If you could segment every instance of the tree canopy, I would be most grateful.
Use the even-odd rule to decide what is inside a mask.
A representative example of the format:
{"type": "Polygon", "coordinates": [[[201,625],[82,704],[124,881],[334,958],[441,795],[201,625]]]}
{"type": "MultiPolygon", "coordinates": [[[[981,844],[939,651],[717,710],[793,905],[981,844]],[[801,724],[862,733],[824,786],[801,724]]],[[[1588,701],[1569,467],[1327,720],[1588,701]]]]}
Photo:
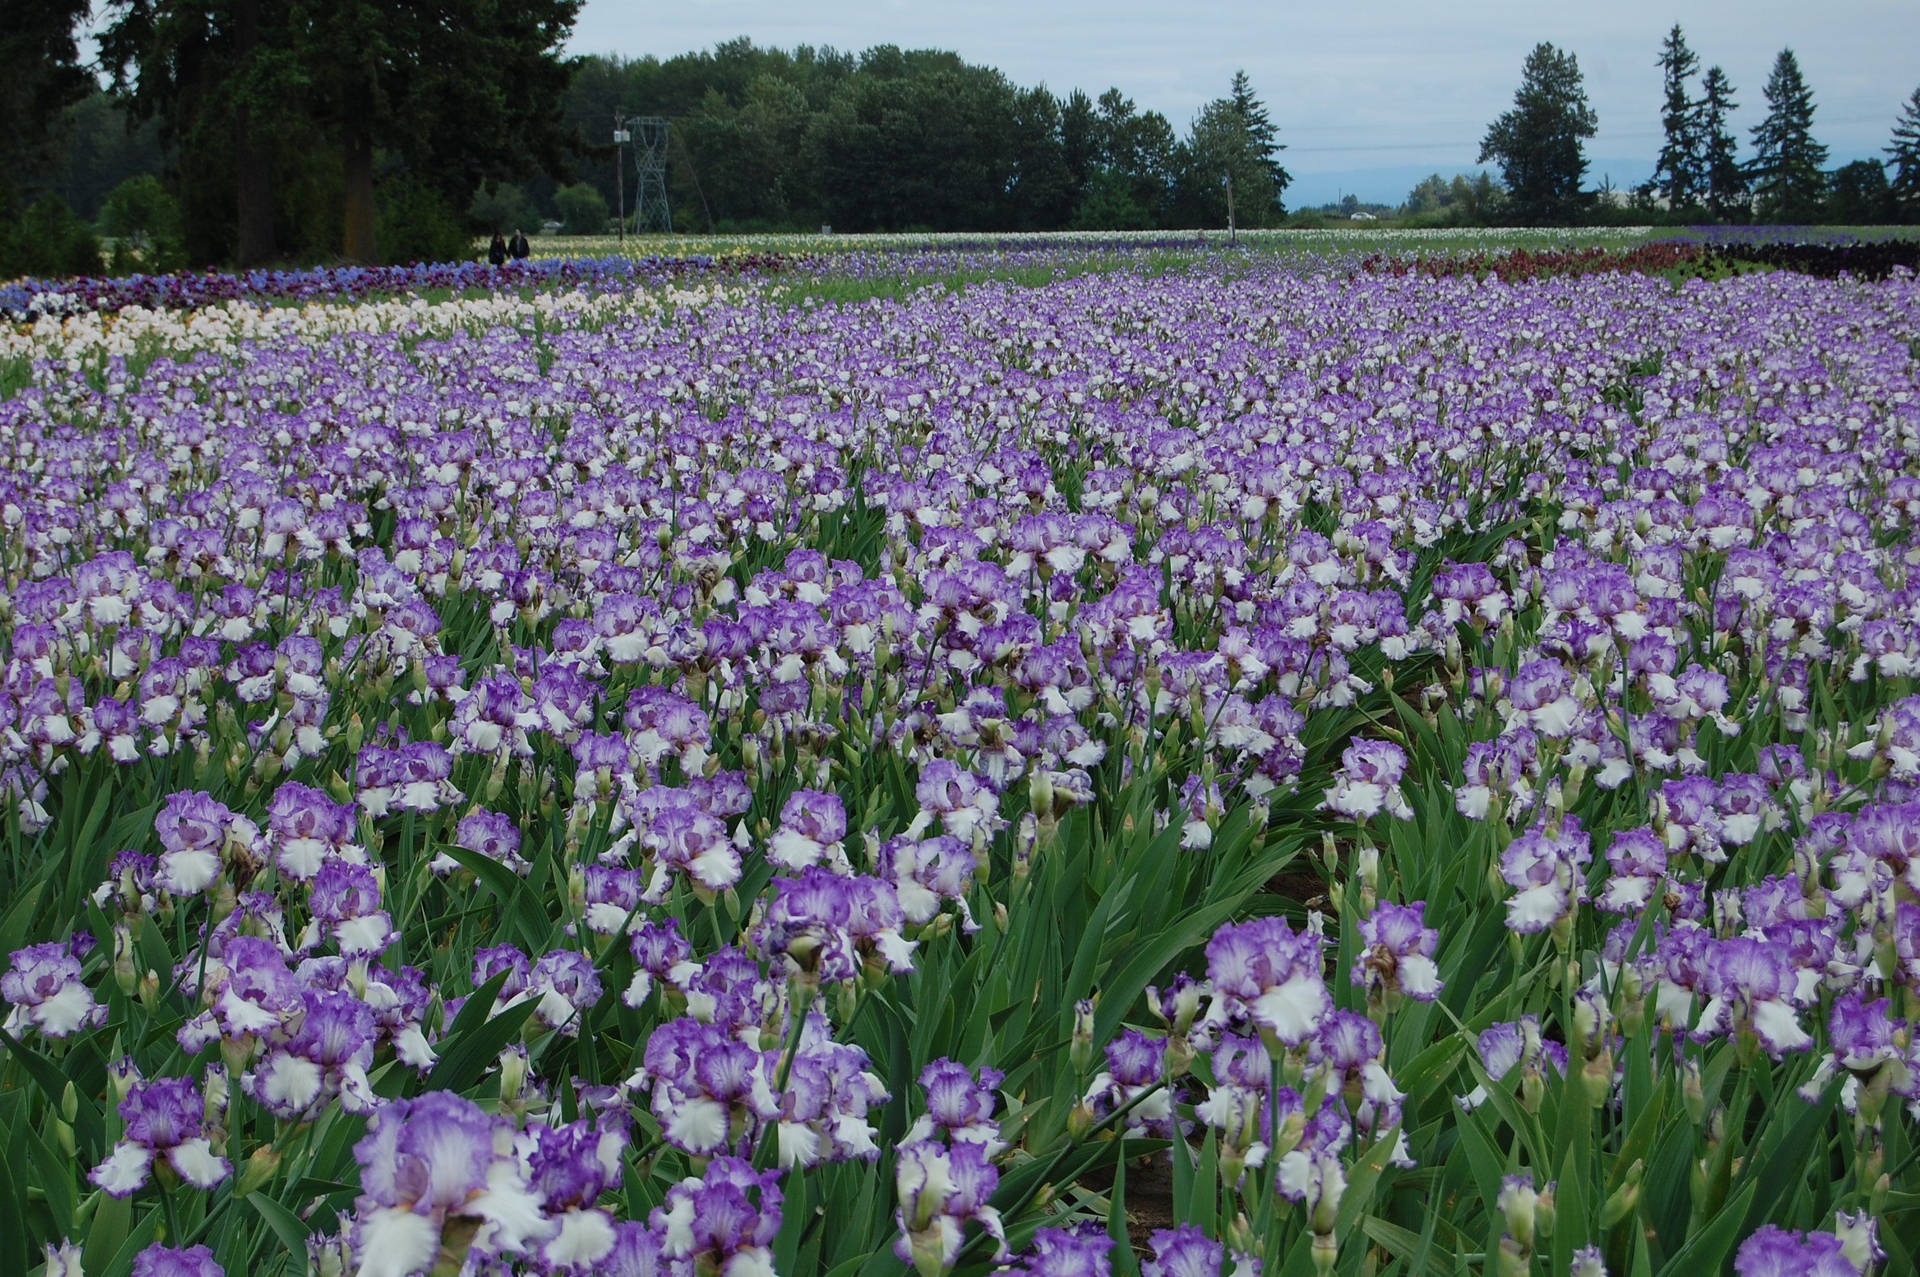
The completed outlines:
{"type": "Polygon", "coordinates": [[[1665,198],[1671,208],[1682,209],[1698,205],[1704,193],[1705,140],[1702,135],[1702,103],[1691,96],[1689,82],[1699,66],[1698,57],[1688,48],[1682,28],[1676,22],[1665,39],[1658,63],[1663,73],[1664,101],[1662,112],[1663,144],[1647,189],[1665,198]]]}
{"type": "Polygon", "coordinates": [[[558,108],[570,74],[558,54],[581,0],[147,0],[110,0],[100,41],[103,61],[140,113],[160,118],[189,201],[190,251],[199,259],[230,254],[242,264],[274,258],[288,240],[333,240],[349,260],[376,261],[382,190],[408,205],[412,218],[440,219],[462,236],[455,210],[465,209],[483,179],[517,176],[538,165],[560,172],[566,146],[558,108]],[[322,191],[326,215],[301,218],[322,191]]]}
{"type": "Polygon", "coordinates": [[[1528,54],[1513,106],[1491,124],[1483,140],[1478,162],[1497,161],[1509,193],[1509,206],[1520,222],[1534,224],[1573,220],[1585,205],[1581,185],[1587,166],[1582,141],[1597,133],[1597,117],[1586,96],[1576,56],[1543,41],[1528,54]]]}
{"type": "Polygon", "coordinates": [[[1709,68],[1703,78],[1700,111],[1701,168],[1702,192],[1706,206],[1715,217],[1726,219],[1747,207],[1749,187],[1745,170],[1738,160],[1737,143],[1728,122],[1738,104],[1733,97],[1734,87],[1718,65],[1709,68]]]}
{"type": "Polygon", "coordinates": [[[1756,155],[1749,169],[1758,212],[1768,220],[1804,222],[1817,218],[1825,191],[1827,148],[1815,141],[1810,130],[1816,106],[1791,48],[1780,51],[1763,91],[1768,108],[1766,117],[1751,131],[1756,155]]]}
{"type": "Polygon", "coordinates": [[[1886,150],[1889,157],[1887,164],[1895,170],[1890,182],[1890,194],[1900,214],[1908,220],[1920,220],[1920,86],[1916,88],[1905,104],[1891,135],[1890,143],[1886,150]]]}
{"type": "MultiPolygon", "coordinates": [[[[102,0],[97,36],[106,92],[79,58],[86,0],[19,0],[0,36],[0,100],[13,126],[0,139],[0,208],[18,231],[0,225],[0,266],[16,271],[98,259],[90,228],[116,192],[112,226],[162,225],[167,231],[114,237],[145,246],[137,264],[399,259],[468,253],[471,235],[555,217],[575,229],[611,224],[602,207],[635,213],[635,168],[616,166],[615,120],[639,114],[668,118],[667,185],[679,229],[746,231],[834,226],[848,230],[1094,230],[1278,225],[1286,216],[1282,132],[1244,69],[1180,131],[1115,86],[1098,93],[1021,85],[954,52],[883,44],[855,53],[824,46],[763,47],[744,37],[674,57],[559,56],[583,0],[102,0]],[[29,264],[8,243],[47,243],[29,264]]],[[[1662,146],[1641,198],[1662,200],[1675,216],[1725,220],[1920,217],[1920,89],[1903,106],[1878,174],[1855,162],[1826,173],[1827,150],[1812,138],[1813,99],[1790,49],[1775,62],[1747,164],[1731,127],[1735,88],[1719,65],[1705,69],[1677,23],[1660,43],[1662,146]]],[[[1575,55],[1543,42],[1528,53],[1512,106],[1487,127],[1478,158],[1500,176],[1434,176],[1413,189],[1403,211],[1426,221],[1548,223],[1581,220],[1593,206],[1584,144],[1598,129],[1575,55]]],[[[1358,198],[1325,209],[1336,217],[1363,207],[1358,198]]]]}

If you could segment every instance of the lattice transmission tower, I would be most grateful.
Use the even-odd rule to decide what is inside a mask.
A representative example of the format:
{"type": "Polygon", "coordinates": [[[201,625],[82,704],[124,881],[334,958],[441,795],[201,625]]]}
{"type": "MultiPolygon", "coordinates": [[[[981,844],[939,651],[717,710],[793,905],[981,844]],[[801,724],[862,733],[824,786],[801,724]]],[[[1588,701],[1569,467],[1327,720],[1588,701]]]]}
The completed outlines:
{"type": "Polygon", "coordinates": [[[635,227],[637,231],[672,232],[672,221],[666,179],[670,124],[668,118],[655,116],[628,117],[625,123],[630,132],[636,161],[635,227]]]}

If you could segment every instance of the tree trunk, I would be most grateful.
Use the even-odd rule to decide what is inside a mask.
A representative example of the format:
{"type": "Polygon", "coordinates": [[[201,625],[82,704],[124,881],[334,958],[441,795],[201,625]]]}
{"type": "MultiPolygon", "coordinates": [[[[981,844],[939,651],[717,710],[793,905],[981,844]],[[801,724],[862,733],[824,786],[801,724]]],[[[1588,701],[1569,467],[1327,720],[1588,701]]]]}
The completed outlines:
{"type": "MultiPolygon", "coordinates": [[[[244,268],[270,261],[276,256],[274,225],[274,197],[270,155],[260,140],[260,130],[253,125],[251,104],[244,101],[235,110],[233,139],[236,170],[236,263],[244,268]]],[[[260,41],[258,0],[242,0],[236,7],[236,64],[244,69],[254,56],[260,41]]]]}
{"type": "Polygon", "coordinates": [[[371,135],[363,119],[350,119],[345,128],[344,164],[345,180],[344,221],[344,256],[352,262],[369,265],[377,263],[374,185],[374,153],[371,135]]]}
{"type": "Polygon", "coordinates": [[[236,193],[237,201],[237,237],[236,258],[238,266],[249,267],[272,261],[277,255],[274,221],[275,208],[270,154],[260,145],[248,111],[243,108],[238,115],[235,126],[236,193]]]}

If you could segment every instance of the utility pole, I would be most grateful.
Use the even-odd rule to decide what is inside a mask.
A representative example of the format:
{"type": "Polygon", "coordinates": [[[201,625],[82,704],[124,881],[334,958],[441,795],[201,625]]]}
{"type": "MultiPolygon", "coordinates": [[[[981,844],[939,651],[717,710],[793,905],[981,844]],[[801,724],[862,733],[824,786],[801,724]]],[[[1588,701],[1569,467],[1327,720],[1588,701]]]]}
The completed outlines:
{"type": "Polygon", "coordinates": [[[1236,242],[1236,229],[1232,175],[1230,169],[1224,174],[1225,180],[1229,229],[1229,244],[1236,242]]]}
{"type": "Polygon", "coordinates": [[[624,107],[615,111],[613,136],[616,152],[616,179],[618,240],[621,252],[624,253],[624,234],[625,230],[624,207],[624,148],[631,135],[624,125],[624,107]]]}

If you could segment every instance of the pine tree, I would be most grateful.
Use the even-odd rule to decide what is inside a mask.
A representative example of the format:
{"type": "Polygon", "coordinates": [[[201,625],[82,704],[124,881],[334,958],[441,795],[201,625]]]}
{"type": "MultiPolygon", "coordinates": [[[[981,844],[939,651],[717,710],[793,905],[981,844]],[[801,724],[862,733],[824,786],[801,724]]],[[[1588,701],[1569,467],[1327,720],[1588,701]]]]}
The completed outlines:
{"type": "Polygon", "coordinates": [[[1291,176],[1278,162],[1278,152],[1286,148],[1277,141],[1277,128],[1272,121],[1266,107],[1254,93],[1247,72],[1237,69],[1231,81],[1229,98],[1236,114],[1240,117],[1249,140],[1271,174],[1276,207],[1291,176]]]}
{"type": "Polygon", "coordinates": [[[1584,202],[1580,187],[1586,168],[1582,140],[1597,133],[1597,116],[1588,102],[1576,58],[1543,41],[1528,55],[1513,106],[1491,124],[1482,143],[1479,162],[1497,159],[1510,194],[1511,206],[1520,221],[1533,223],[1569,220],[1578,214],[1584,202]]]}
{"type": "Polygon", "coordinates": [[[1728,120],[1738,104],[1733,97],[1733,86],[1719,66],[1713,66],[1703,76],[1700,110],[1701,170],[1702,192],[1706,205],[1715,217],[1724,220],[1749,206],[1749,190],[1745,172],[1738,159],[1736,139],[1728,126],[1728,120]]]}
{"type": "Polygon", "coordinates": [[[1888,163],[1895,171],[1889,187],[1896,209],[1902,218],[1909,221],[1920,220],[1920,87],[1916,89],[1907,102],[1892,132],[1888,163]]]}
{"type": "Polygon", "coordinates": [[[1816,106],[1791,49],[1780,51],[1763,92],[1769,108],[1766,118],[1752,130],[1756,155],[1750,171],[1760,214],[1772,221],[1807,221],[1817,217],[1825,186],[1824,166],[1828,155],[1827,148],[1814,140],[1810,130],[1816,106]]]}
{"type": "Polygon", "coordinates": [[[1676,23],[1666,37],[1658,64],[1663,70],[1665,99],[1661,116],[1665,139],[1654,172],[1645,189],[1666,198],[1671,209],[1693,208],[1705,193],[1701,103],[1690,96],[1688,82],[1699,66],[1698,58],[1688,47],[1681,27],[1676,23]]]}

